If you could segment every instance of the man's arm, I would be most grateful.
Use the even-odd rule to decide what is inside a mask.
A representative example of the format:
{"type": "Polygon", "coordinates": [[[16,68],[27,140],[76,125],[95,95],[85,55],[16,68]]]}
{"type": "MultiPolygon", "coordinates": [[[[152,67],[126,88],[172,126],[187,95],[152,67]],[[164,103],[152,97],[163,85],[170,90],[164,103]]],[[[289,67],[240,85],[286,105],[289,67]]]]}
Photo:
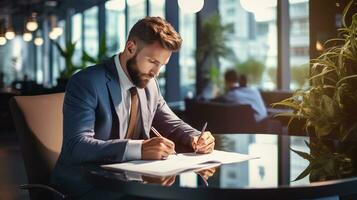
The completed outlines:
{"type": "Polygon", "coordinates": [[[95,134],[94,129],[96,114],[95,112],[98,101],[96,89],[88,73],[74,75],[69,82],[66,91],[63,109],[64,134],[62,151],[65,155],[64,158],[71,163],[94,162],[119,162],[123,161],[124,154],[127,144],[127,140],[114,139],[105,141],[93,138],[95,134]]]}
{"type": "Polygon", "coordinates": [[[160,94],[159,98],[155,115],[153,121],[152,125],[165,137],[173,141],[177,144],[180,144],[190,148],[192,143],[192,137],[200,134],[200,132],[189,125],[176,116],[173,112],[168,106],[166,102],[160,94]]]}

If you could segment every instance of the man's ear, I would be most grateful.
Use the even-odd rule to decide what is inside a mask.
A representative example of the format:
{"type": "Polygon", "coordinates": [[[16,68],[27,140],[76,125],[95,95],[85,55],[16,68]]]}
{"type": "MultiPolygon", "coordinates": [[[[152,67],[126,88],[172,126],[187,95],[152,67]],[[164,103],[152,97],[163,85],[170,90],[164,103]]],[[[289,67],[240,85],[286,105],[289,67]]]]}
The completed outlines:
{"type": "Polygon", "coordinates": [[[134,42],[136,41],[132,41],[130,39],[127,43],[127,48],[126,46],[129,55],[135,55],[137,47],[136,43],[134,42]]]}

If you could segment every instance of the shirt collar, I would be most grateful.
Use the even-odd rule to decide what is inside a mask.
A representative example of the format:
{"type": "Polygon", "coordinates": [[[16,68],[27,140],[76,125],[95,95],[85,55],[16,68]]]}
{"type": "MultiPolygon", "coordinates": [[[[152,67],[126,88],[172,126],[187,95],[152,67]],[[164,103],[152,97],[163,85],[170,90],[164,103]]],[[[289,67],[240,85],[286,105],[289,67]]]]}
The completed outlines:
{"type": "Polygon", "coordinates": [[[133,87],[135,87],[135,85],[131,82],[126,74],[123,69],[120,63],[119,58],[119,54],[118,54],[114,56],[114,59],[115,63],[119,78],[119,81],[121,86],[124,91],[128,90],[133,87]]]}

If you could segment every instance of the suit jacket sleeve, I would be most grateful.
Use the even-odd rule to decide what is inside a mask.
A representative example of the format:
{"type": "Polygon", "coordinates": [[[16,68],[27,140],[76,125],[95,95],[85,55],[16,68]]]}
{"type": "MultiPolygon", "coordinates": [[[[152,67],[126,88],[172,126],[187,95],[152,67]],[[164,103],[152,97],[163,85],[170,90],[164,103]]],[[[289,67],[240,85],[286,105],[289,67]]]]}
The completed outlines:
{"type": "Polygon", "coordinates": [[[173,112],[168,106],[166,102],[160,94],[158,96],[158,100],[156,112],[153,121],[153,126],[157,128],[160,133],[165,137],[166,137],[175,142],[175,144],[180,144],[185,146],[189,148],[191,148],[191,142],[192,136],[198,135],[201,133],[200,132],[189,125],[182,120],[173,113],[173,112]]]}
{"type": "Polygon", "coordinates": [[[66,91],[63,108],[64,135],[62,151],[65,155],[65,159],[71,163],[94,162],[119,162],[123,161],[123,156],[126,148],[127,140],[114,139],[112,140],[100,140],[95,138],[95,133],[94,129],[96,116],[96,106],[98,101],[96,88],[91,79],[86,73],[80,75],[76,74],[72,77],[67,86],[66,91]]]}

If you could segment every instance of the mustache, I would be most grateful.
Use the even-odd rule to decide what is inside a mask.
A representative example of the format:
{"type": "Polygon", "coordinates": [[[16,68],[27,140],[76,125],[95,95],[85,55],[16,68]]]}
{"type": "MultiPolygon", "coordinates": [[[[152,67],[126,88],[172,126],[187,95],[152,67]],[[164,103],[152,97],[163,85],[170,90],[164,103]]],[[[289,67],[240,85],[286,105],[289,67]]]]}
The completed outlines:
{"type": "Polygon", "coordinates": [[[146,74],[142,74],[142,76],[146,76],[152,78],[156,78],[158,75],[152,72],[146,74]]]}

